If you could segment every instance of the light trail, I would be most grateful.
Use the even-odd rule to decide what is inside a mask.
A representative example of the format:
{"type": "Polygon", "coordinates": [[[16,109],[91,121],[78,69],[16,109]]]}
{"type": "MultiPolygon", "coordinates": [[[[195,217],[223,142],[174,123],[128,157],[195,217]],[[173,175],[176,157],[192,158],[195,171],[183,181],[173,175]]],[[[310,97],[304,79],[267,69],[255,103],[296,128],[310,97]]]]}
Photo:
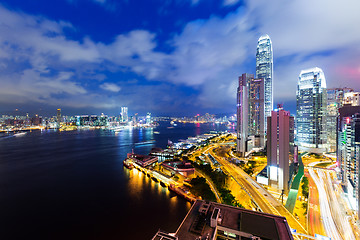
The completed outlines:
{"type": "Polygon", "coordinates": [[[319,193],[320,211],[324,227],[327,234],[332,239],[339,240],[343,239],[342,238],[337,228],[331,213],[328,196],[324,187],[325,185],[323,178],[319,178],[312,168],[310,168],[309,171],[310,175],[314,181],[317,187],[319,193]]]}
{"type": "Polygon", "coordinates": [[[331,208],[333,216],[337,226],[340,230],[344,238],[344,239],[348,239],[350,240],[355,239],[352,228],[351,227],[348,218],[348,216],[344,213],[342,205],[339,203],[338,196],[335,192],[331,179],[331,177],[329,173],[329,171],[319,170],[319,171],[322,176],[322,177],[326,179],[327,188],[329,197],[331,200],[330,205],[331,203],[331,208]]]}

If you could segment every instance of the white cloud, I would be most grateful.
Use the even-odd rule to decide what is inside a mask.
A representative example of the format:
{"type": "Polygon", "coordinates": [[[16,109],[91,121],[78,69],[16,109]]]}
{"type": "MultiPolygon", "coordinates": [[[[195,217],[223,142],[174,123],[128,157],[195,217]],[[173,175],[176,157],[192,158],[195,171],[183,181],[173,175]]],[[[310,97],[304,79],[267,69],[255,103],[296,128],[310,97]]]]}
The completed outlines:
{"type": "Polygon", "coordinates": [[[108,91],[113,92],[119,92],[121,89],[121,87],[113,83],[104,83],[100,85],[100,89],[101,88],[108,91]]]}
{"type": "Polygon", "coordinates": [[[238,0],[224,0],[223,3],[224,6],[232,6],[238,3],[240,1],[238,0]]]}
{"type": "MultiPolygon", "coordinates": [[[[350,0],[345,2],[320,0],[315,1],[305,0],[288,1],[284,0],[268,1],[264,0],[254,1],[249,0],[241,7],[222,18],[213,15],[207,19],[200,19],[187,23],[182,31],[166,42],[175,50],[169,53],[156,51],[158,44],[155,34],[145,30],[136,30],[120,34],[109,44],[94,41],[86,37],[80,41],[69,40],[64,33],[64,29],[75,29],[70,22],[52,21],[40,16],[33,16],[19,12],[10,11],[0,5],[0,79],[3,88],[0,89],[0,101],[27,101],[35,96],[36,101],[58,101],[54,95],[63,94],[76,97],[78,106],[88,104],[80,101],[90,101],[89,95],[96,99],[101,98],[102,106],[110,107],[117,102],[113,99],[98,96],[88,88],[92,80],[102,81],[101,88],[115,93],[125,89],[107,81],[107,77],[100,72],[107,70],[112,72],[123,71],[134,73],[149,80],[162,81],[172,84],[189,86],[199,92],[196,96],[192,96],[191,102],[199,107],[214,108],[228,107],[230,110],[235,104],[235,94],[238,76],[244,72],[255,73],[255,57],[257,38],[264,33],[270,34],[273,44],[275,63],[274,67],[275,73],[274,79],[275,101],[293,100],[298,76],[301,69],[316,66],[323,68],[329,86],[336,87],[339,83],[359,89],[360,33],[358,26],[360,16],[357,12],[360,7],[360,1],[350,0]]],[[[237,4],[237,0],[224,0],[223,5],[237,4]]],[[[163,99],[157,99],[163,101],[172,94],[166,90],[163,99]]]]}

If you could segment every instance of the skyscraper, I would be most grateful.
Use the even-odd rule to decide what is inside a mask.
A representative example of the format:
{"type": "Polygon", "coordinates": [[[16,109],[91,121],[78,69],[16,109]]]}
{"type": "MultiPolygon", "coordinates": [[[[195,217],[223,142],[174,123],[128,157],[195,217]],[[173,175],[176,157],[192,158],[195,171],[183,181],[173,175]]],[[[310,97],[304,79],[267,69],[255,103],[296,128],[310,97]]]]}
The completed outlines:
{"type": "Polygon", "coordinates": [[[317,153],[321,153],[327,150],[326,116],[327,99],[326,94],[326,83],[325,76],[322,70],[318,67],[300,71],[296,93],[297,99],[296,123],[297,139],[297,143],[299,146],[299,150],[307,151],[317,153]]]}
{"type": "Polygon", "coordinates": [[[256,79],[252,79],[248,82],[249,94],[248,102],[249,106],[249,121],[248,126],[249,136],[253,136],[253,147],[265,147],[265,113],[264,109],[265,105],[264,96],[264,78],[256,79]]]}
{"type": "Polygon", "coordinates": [[[128,107],[121,107],[121,122],[128,122],[128,107]]]}
{"type": "Polygon", "coordinates": [[[335,152],[336,150],[336,143],[337,123],[337,118],[339,114],[339,110],[343,105],[344,98],[344,94],[348,93],[349,92],[353,92],[353,89],[349,88],[330,88],[332,89],[327,89],[327,113],[326,117],[327,133],[327,140],[330,152],[335,152]]]}
{"type": "Polygon", "coordinates": [[[246,152],[250,151],[254,147],[264,147],[265,143],[264,138],[265,134],[264,117],[264,79],[254,79],[254,75],[245,73],[239,77],[239,85],[237,93],[237,150],[240,154],[244,156],[246,152]],[[250,146],[250,139],[252,140],[250,146]]]}
{"type": "MultiPolygon", "coordinates": [[[[340,130],[338,133],[338,161],[340,162],[342,179],[343,184],[346,186],[348,198],[351,205],[355,209],[360,205],[359,196],[359,181],[360,151],[360,115],[359,106],[349,106],[344,108],[340,109],[341,113],[340,112],[339,123],[340,130]],[[352,114],[350,113],[359,111],[358,113],[352,114]]],[[[357,214],[360,215],[360,212],[357,214]]]]}
{"type": "Polygon", "coordinates": [[[256,78],[263,78],[265,83],[265,98],[264,96],[265,102],[265,130],[267,125],[266,122],[267,121],[266,117],[270,116],[273,109],[273,52],[271,38],[267,35],[262,35],[258,40],[257,50],[256,55],[256,78]]]}
{"type": "Polygon", "coordinates": [[[250,74],[244,73],[239,78],[239,86],[237,90],[237,149],[236,147],[237,153],[238,151],[243,158],[248,150],[247,148],[248,130],[248,116],[249,112],[248,105],[248,89],[247,84],[250,80],[254,78],[254,74],[250,74]]]}
{"type": "Polygon", "coordinates": [[[278,111],[272,111],[271,116],[267,118],[267,161],[268,173],[269,185],[272,185],[280,190],[284,190],[285,194],[289,191],[290,173],[289,165],[294,159],[294,117],[290,116],[290,112],[286,111],[279,107],[278,111]]]}
{"type": "Polygon", "coordinates": [[[149,125],[152,123],[151,117],[151,113],[149,111],[146,116],[146,124],[149,125]]]}
{"type": "Polygon", "coordinates": [[[61,109],[60,108],[58,109],[57,110],[56,126],[58,128],[60,128],[61,118],[61,109]]]}

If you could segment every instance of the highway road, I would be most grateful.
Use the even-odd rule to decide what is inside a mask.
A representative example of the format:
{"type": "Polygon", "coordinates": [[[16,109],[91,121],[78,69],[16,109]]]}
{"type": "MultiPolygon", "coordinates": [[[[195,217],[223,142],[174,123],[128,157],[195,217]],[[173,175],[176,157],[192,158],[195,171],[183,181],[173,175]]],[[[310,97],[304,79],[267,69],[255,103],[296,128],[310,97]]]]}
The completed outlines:
{"type": "Polygon", "coordinates": [[[258,184],[248,175],[241,169],[232,164],[225,160],[221,157],[216,156],[212,149],[209,149],[210,152],[223,167],[223,169],[227,171],[249,194],[263,212],[278,215],[284,216],[287,220],[290,227],[297,230],[297,232],[307,234],[307,231],[305,229],[288,210],[269,193],[258,184]]]}
{"type": "Polygon", "coordinates": [[[216,189],[213,185],[211,181],[210,180],[209,181],[207,177],[203,175],[200,171],[197,170],[195,171],[198,176],[205,178],[206,182],[207,182],[211,189],[214,193],[216,198],[219,203],[222,203],[220,196],[220,195],[216,189]]]}
{"type": "Polygon", "coordinates": [[[308,230],[310,235],[314,236],[315,234],[319,234],[323,236],[326,236],[326,234],[321,218],[320,208],[319,195],[316,185],[313,179],[310,175],[307,169],[304,174],[308,177],[309,183],[309,187],[308,218],[308,230]]]}
{"type": "Polygon", "coordinates": [[[325,229],[326,235],[332,239],[348,239],[350,240],[355,239],[351,226],[348,219],[348,216],[344,213],[343,208],[339,201],[339,193],[336,193],[332,183],[332,179],[329,174],[329,170],[324,170],[320,169],[314,170],[313,168],[309,168],[309,173],[311,177],[314,181],[318,190],[319,194],[320,210],[321,218],[325,229]]]}

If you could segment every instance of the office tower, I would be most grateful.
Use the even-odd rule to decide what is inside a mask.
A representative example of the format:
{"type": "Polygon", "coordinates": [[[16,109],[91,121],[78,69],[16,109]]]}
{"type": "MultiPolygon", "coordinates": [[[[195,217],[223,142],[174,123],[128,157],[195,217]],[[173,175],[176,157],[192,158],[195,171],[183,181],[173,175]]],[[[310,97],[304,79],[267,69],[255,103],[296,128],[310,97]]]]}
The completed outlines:
{"type": "Polygon", "coordinates": [[[337,122],[337,118],[339,114],[339,110],[343,105],[344,98],[344,94],[348,93],[353,92],[353,89],[349,88],[330,88],[332,89],[327,89],[327,113],[326,117],[327,133],[327,140],[330,152],[335,152],[336,150],[336,144],[337,122]]]}
{"type": "Polygon", "coordinates": [[[243,158],[248,150],[247,148],[248,130],[248,117],[249,113],[248,98],[249,93],[248,88],[248,84],[247,83],[251,81],[249,80],[254,78],[254,74],[250,74],[244,73],[239,78],[239,86],[237,90],[237,149],[236,147],[237,153],[238,151],[243,158]]]}
{"type": "Polygon", "coordinates": [[[128,122],[128,107],[121,107],[121,122],[128,122]]]}
{"type": "Polygon", "coordinates": [[[254,79],[254,75],[245,73],[239,77],[239,85],[237,93],[237,151],[243,156],[254,147],[259,148],[264,147],[265,143],[264,136],[265,136],[264,95],[264,79],[254,79]]]}
{"type": "Polygon", "coordinates": [[[326,83],[325,76],[322,70],[318,67],[300,71],[296,93],[297,99],[296,124],[297,137],[296,139],[299,146],[299,150],[317,153],[321,153],[327,150],[326,116],[327,99],[326,94],[326,83]]]}
{"type": "Polygon", "coordinates": [[[290,175],[289,163],[294,161],[294,117],[290,116],[290,112],[283,110],[281,106],[277,111],[272,111],[271,116],[267,118],[267,161],[268,173],[269,185],[276,187],[279,190],[284,190],[285,193],[287,193],[289,189],[290,175]]]}
{"type": "Polygon", "coordinates": [[[339,121],[340,130],[338,133],[338,160],[341,164],[342,182],[346,187],[348,195],[349,201],[353,208],[356,208],[359,203],[359,172],[360,150],[360,112],[359,106],[349,106],[346,112],[348,113],[343,116],[345,109],[342,109],[342,115],[339,121]],[[355,112],[358,111],[357,113],[353,114],[350,112],[355,112]]]}
{"type": "Polygon", "coordinates": [[[151,113],[148,112],[146,116],[146,124],[149,125],[150,125],[152,121],[151,120],[151,113]]]}
{"type": "Polygon", "coordinates": [[[57,117],[56,119],[57,123],[56,121],[57,125],[56,123],[58,129],[59,127],[60,129],[61,117],[61,109],[57,109],[57,117]]]}
{"type": "Polygon", "coordinates": [[[358,105],[346,104],[345,99],[344,101],[344,105],[339,110],[339,115],[337,119],[337,158],[338,164],[340,168],[341,179],[343,184],[347,184],[346,183],[348,177],[346,174],[346,168],[347,170],[346,164],[347,152],[346,145],[346,141],[344,141],[345,136],[346,132],[344,129],[346,123],[347,124],[348,119],[350,121],[352,117],[353,116],[358,113],[360,113],[360,106],[358,105]]]}
{"type": "Polygon", "coordinates": [[[264,79],[260,79],[250,79],[249,84],[249,95],[248,99],[249,107],[249,123],[248,134],[254,137],[254,141],[253,146],[256,147],[265,147],[265,126],[264,93],[264,79]]]}
{"type": "Polygon", "coordinates": [[[266,117],[270,116],[273,109],[273,52],[271,38],[267,35],[262,35],[258,40],[257,50],[256,55],[256,78],[263,78],[265,82],[265,130],[267,125],[266,122],[267,121],[266,117]]]}
{"type": "Polygon", "coordinates": [[[349,104],[353,106],[360,106],[360,92],[348,92],[344,94],[344,104],[349,104]]]}

